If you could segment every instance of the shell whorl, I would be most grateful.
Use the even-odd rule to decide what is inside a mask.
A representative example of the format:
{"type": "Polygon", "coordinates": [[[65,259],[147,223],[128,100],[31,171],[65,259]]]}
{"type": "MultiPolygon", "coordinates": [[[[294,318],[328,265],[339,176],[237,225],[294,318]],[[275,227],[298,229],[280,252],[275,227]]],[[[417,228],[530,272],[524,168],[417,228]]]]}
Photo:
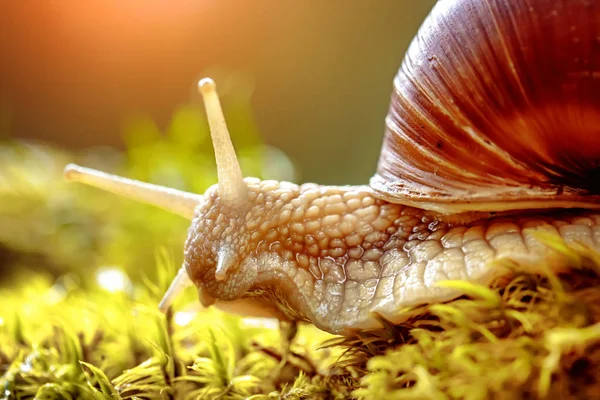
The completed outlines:
{"type": "Polygon", "coordinates": [[[600,2],[572,0],[526,0],[458,1],[442,0],[434,8],[412,42],[394,82],[394,86],[377,173],[370,184],[388,200],[446,213],[469,211],[502,211],[526,208],[584,207],[597,208],[600,195],[600,2]]]}

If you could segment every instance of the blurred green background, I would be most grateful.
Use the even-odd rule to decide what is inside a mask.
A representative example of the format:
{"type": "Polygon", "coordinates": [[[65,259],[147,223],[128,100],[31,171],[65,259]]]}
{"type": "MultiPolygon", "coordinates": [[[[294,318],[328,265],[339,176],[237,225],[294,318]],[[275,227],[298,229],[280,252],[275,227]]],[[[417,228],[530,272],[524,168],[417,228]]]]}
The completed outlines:
{"type": "Polygon", "coordinates": [[[433,4],[434,0],[318,1],[192,0],[158,1],[117,0],[73,2],[30,0],[2,2],[0,17],[0,81],[1,135],[41,140],[78,149],[99,145],[123,148],[123,122],[134,112],[149,115],[163,132],[178,106],[197,100],[195,84],[199,77],[211,75],[217,79],[227,108],[230,96],[249,96],[252,112],[261,136],[266,143],[281,149],[293,160],[299,171],[298,179],[328,184],[365,183],[374,171],[382,138],[384,120],[391,91],[391,82],[410,41],[433,4]],[[226,80],[232,73],[236,79],[226,80]]]}
{"type": "Polygon", "coordinates": [[[49,285],[69,271],[84,284],[98,271],[114,268],[125,271],[128,279],[156,278],[157,253],[166,254],[173,266],[181,265],[183,241],[190,221],[63,180],[62,169],[71,162],[154,183],[200,193],[216,181],[215,163],[202,104],[195,88],[199,77],[210,76],[216,80],[234,143],[246,176],[327,184],[364,184],[375,171],[393,79],[408,46],[434,1],[241,1],[192,0],[160,1],[115,0],[75,2],[28,0],[2,3],[0,15],[0,247],[0,287],[15,281],[25,285],[30,276],[45,276],[49,285]]]}

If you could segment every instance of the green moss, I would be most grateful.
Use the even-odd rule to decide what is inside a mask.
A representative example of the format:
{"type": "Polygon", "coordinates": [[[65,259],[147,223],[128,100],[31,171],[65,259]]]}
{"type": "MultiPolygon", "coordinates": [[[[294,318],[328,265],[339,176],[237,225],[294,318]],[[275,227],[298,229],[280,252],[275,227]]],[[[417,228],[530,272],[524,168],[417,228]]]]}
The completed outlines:
{"type": "MultiPolygon", "coordinates": [[[[576,252],[577,264],[568,274],[542,276],[518,273],[508,282],[499,282],[491,289],[457,282],[469,295],[448,303],[417,308],[405,324],[355,334],[347,338],[334,338],[309,326],[301,326],[287,357],[283,354],[278,328],[262,326],[255,320],[244,320],[212,310],[197,311],[192,293],[175,305],[178,311],[165,316],[156,311],[159,290],[167,284],[166,279],[153,287],[139,286],[130,294],[107,292],[99,288],[84,290],[31,278],[26,288],[2,290],[0,386],[6,398],[175,398],[272,399],[345,398],[351,395],[371,399],[465,399],[555,397],[558,393],[564,398],[592,398],[600,389],[600,270],[596,258],[582,248],[576,252]]],[[[173,266],[162,264],[161,269],[174,270],[173,266]]]]}

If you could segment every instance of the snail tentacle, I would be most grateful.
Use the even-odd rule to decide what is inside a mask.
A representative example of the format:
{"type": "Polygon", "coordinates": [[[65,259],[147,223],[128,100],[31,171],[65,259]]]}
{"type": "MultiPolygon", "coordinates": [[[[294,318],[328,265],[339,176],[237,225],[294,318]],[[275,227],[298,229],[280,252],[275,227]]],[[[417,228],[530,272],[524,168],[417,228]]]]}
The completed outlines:
{"type": "Polygon", "coordinates": [[[193,283],[190,279],[184,264],[179,270],[176,276],[173,280],[163,297],[159,304],[159,310],[165,314],[167,310],[173,302],[176,297],[186,288],[193,285],[193,283]]]}
{"type": "Polygon", "coordinates": [[[234,265],[235,261],[235,254],[227,244],[221,246],[221,248],[219,251],[217,264],[215,272],[215,279],[218,281],[222,281],[226,279],[228,275],[230,268],[234,265]]]}
{"type": "Polygon", "coordinates": [[[199,91],[202,94],[208,119],[217,166],[219,185],[219,193],[224,202],[232,206],[234,206],[244,201],[247,196],[247,188],[244,182],[240,166],[233,146],[230,137],[217,92],[215,82],[209,78],[204,78],[198,82],[199,91]]]}
{"type": "Polygon", "coordinates": [[[103,190],[147,204],[153,205],[191,220],[193,218],[196,207],[203,203],[203,196],[157,185],[142,182],[106,173],[96,170],[79,166],[74,164],[70,164],[65,167],[64,175],[68,180],[80,182],[103,190]]]}

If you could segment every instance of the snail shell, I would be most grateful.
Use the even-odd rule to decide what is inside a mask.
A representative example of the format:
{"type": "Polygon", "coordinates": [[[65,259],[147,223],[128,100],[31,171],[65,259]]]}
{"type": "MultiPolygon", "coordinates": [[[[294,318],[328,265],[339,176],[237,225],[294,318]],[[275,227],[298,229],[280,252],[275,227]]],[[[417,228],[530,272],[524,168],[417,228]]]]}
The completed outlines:
{"type": "Polygon", "coordinates": [[[578,242],[600,252],[600,220],[599,175],[600,151],[600,9],[597,1],[495,0],[441,1],[436,5],[413,42],[396,79],[377,173],[369,186],[323,186],[243,178],[224,120],[214,82],[204,78],[199,86],[205,102],[216,157],[219,182],[200,196],[109,175],[70,164],[66,170],[66,177],[164,208],[193,220],[185,246],[185,262],[159,307],[165,310],[179,291],[193,283],[203,304],[247,315],[272,316],[285,320],[308,321],[329,332],[345,334],[348,330],[379,327],[374,311],[395,323],[405,319],[404,307],[453,299],[460,293],[440,283],[445,280],[464,280],[486,284],[503,271],[495,265],[505,257],[518,262],[519,267],[534,272],[539,264],[559,270],[568,267],[568,259],[539,241],[539,233],[552,234],[570,244],[578,242]],[[499,217],[478,213],[476,221],[452,225],[443,214],[510,210],[511,215],[499,217]]]}
{"type": "Polygon", "coordinates": [[[525,0],[463,1],[442,0],[433,9],[414,39],[396,76],[377,173],[371,181],[371,186],[389,200],[446,213],[465,211],[499,211],[534,208],[573,207],[598,207],[600,194],[600,2],[584,0],[525,0]]]}

